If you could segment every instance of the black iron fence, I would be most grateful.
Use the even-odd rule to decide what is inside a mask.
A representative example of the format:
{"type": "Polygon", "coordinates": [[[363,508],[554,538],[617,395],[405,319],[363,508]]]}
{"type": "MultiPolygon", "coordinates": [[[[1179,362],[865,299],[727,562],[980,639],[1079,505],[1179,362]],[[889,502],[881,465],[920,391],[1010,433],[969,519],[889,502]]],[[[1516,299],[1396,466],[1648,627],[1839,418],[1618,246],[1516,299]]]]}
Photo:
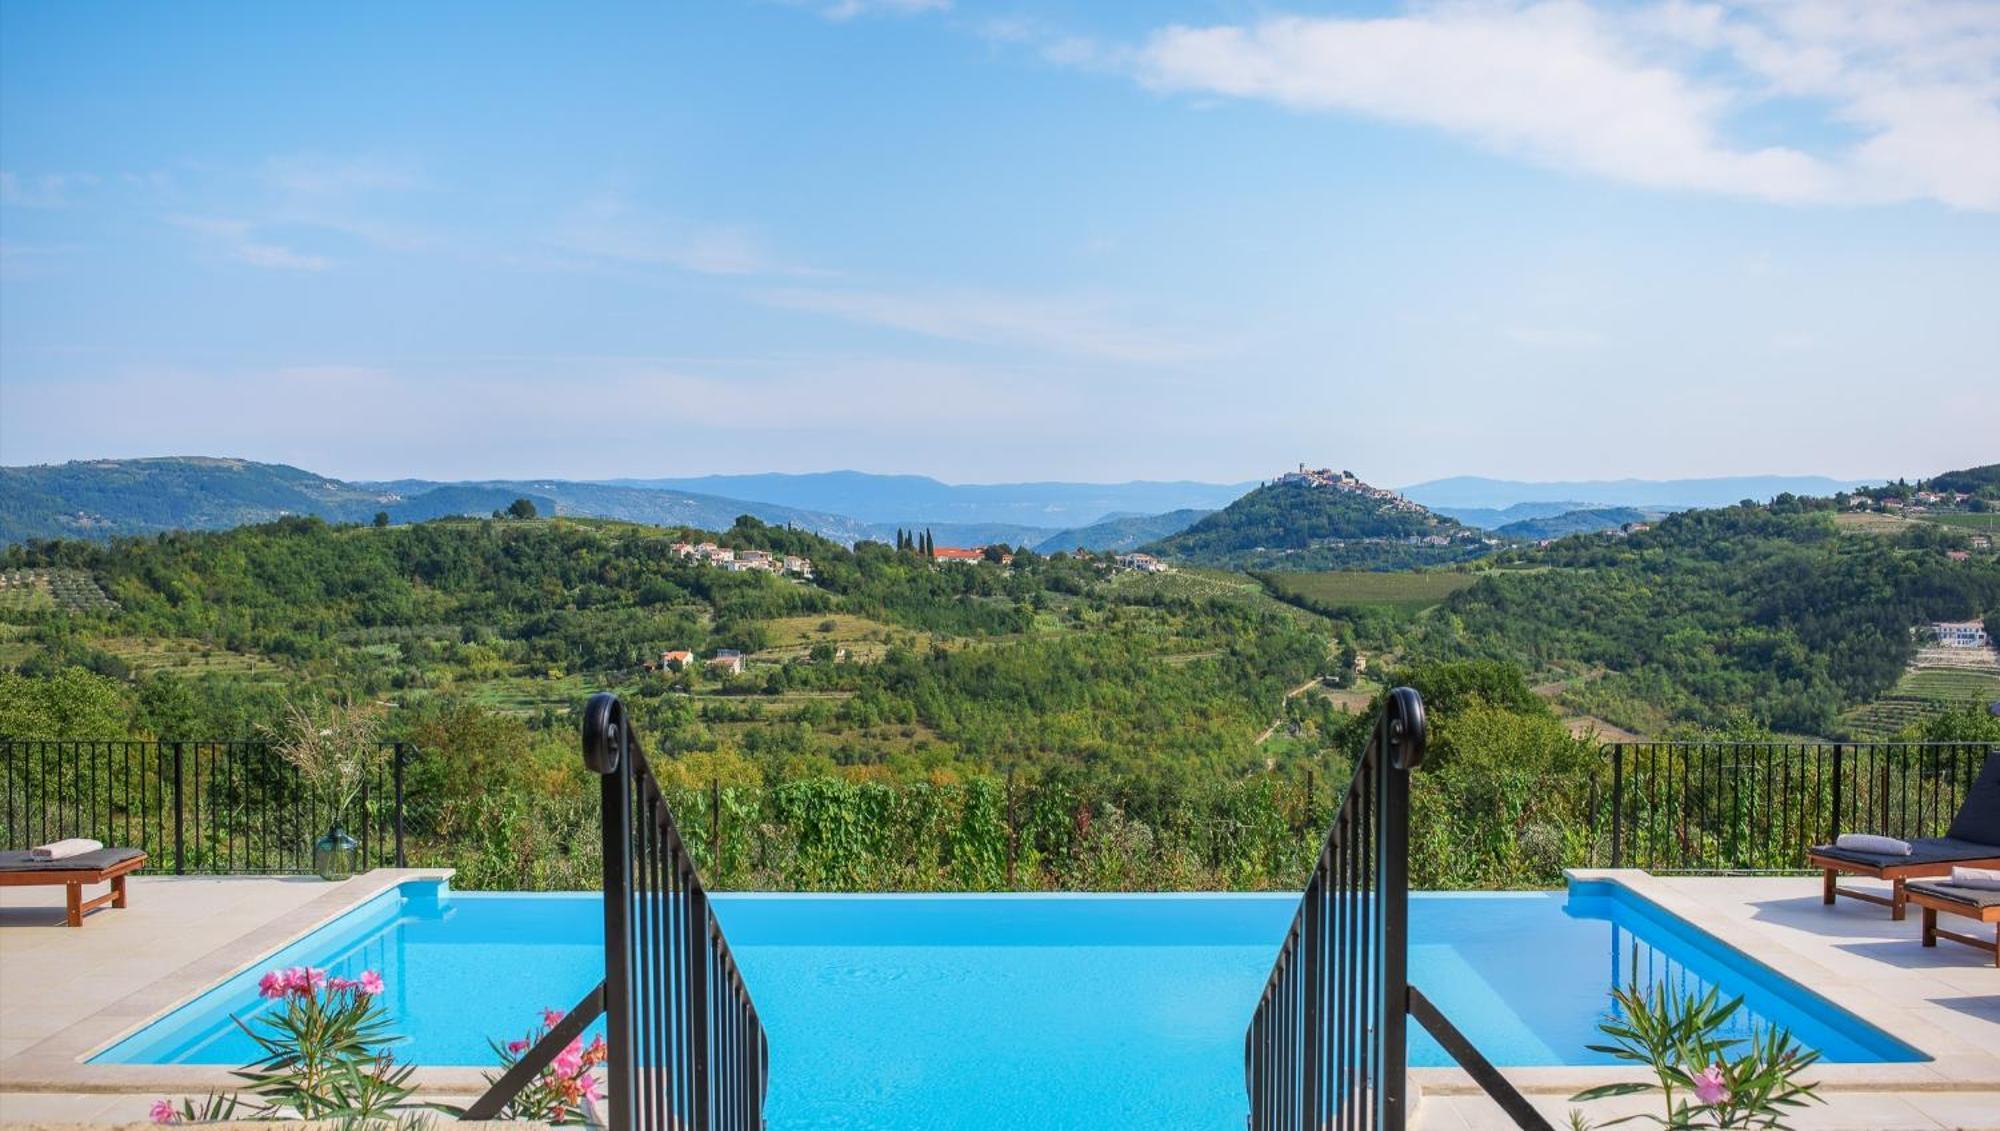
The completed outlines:
{"type": "Polygon", "coordinates": [[[1609,865],[1661,872],[1772,872],[1804,870],[1807,849],[1849,831],[1907,838],[1944,836],[1994,743],[1893,743],[1657,742],[1608,745],[1609,789],[1599,795],[1608,807],[1609,865]]]}
{"type": "Polygon", "coordinates": [[[1422,700],[1414,690],[1400,687],[1390,693],[1327,836],[1246,1034],[1245,1077],[1250,1102],[1249,1131],[1317,1131],[1328,1128],[1403,1130],[1408,1120],[1408,1018],[1414,1016],[1521,1127],[1547,1131],[1549,1125],[1408,979],[1409,812],[1410,774],[1422,761],[1427,735],[1422,700]]]}
{"type": "Polygon", "coordinates": [[[687,847],[620,700],[602,692],[588,701],[582,722],[585,763],[601,777],[604,857],[605,979],[464,1114],[466,1119],[492,1119],[504,1114],[514,1097],[599,1015],[606,1016],[608,1131],[762,1131],[769,1053],[763,1029],[687,847]]]}
{"type": "MultiPolygon", "coordinates": [[[[257,741],[144,741],[0,739],[0,846],[17,849],[74,836],[147,851],[152,870],[191,873],[304,873],[312,870],[312,844],[334,825],[333,814],[268,743],[257,741]]],[[[358,795],[340,822],[357,843],[357,867],[404,867],[404,769],[412,751],[405,743],[384,743],[384,757],[362,781],[358,795]]]]}

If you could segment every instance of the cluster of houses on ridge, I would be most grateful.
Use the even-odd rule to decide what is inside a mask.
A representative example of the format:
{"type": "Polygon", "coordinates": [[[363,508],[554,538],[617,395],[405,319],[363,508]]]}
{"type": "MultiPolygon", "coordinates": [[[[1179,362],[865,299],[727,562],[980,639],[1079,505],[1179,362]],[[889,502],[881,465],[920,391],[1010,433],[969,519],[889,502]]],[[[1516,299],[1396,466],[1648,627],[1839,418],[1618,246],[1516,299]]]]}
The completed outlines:
{"type": "Polygon", "coordinates": [[[1921,514],[1939,510],[1949,511],[1964,508],[1975,496],[1964,492],[1919,490],[1905,498],[1893,497],[1876,498],[1859,493],[1849,496],[1846,501],[1847,510],[1874,510],[1895,514],[1921,514]]]}
{"type": "Polygon", "coordinates": [[[665,650],[660,655],[659,670],[663,672],[688,670],[700,664],[712,673],[724,675],[743,675],[746,661],[743,652],[735,649],[718,649],[709,659],[701,662],[691,650],[665,650]]]}
{"type": "Polygon", "coordinates": [[[1393,491],[1375,487],[1361,480],[1350,471],[1345,470],[1335,471],[1329,468],[1309,469],[1300,462],[1297,471],[1281,475],[1278,482],[1285,484],[1301,484],[1314,487],[1330,488],[1370,498],[1393,510],[1420,511],[1424,508],[1393,491]]]}
{"type": "Polygon", "coordinates": [[[776,555],[762,550],[734,550],[709,542],[697,544],[676,541],[669,549],[682,559],[716,567],[729,572],[767,572],[810,580],[813,575],[811,559],[792,555],[776,555]]]}

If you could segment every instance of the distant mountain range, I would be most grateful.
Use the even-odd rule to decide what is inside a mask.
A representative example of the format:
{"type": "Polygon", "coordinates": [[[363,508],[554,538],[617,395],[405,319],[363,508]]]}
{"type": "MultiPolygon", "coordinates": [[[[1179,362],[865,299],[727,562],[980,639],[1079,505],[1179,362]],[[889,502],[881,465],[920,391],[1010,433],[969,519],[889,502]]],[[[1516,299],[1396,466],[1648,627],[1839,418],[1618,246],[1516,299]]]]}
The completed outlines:
{"type": "Polygon", "coordinates": [[[1538,541],[1576,534],[1618,529],[1628,524],[1654,521],[1663,516],[1663,511],[1620,507],[1571,510],[1558,515],[1525,519],[1508,523],[1497,528],[1495,533],[1506,538],[1538,541]]]}
{"type": "Polygon", "coordinates": [[[1033,547],[1039,553],[1047,554],[1080,548],[1092,551],[1130,551],[1157,540],[1183,531],[1215,512],[1201,509],[1183,509],[1155,515],[1130,515],[1113,517],[1088,526],[1059,532],[1033,547]]]}
{"type": "Polygon", "coordinates": [[[380,511],[400,523],[458,514],[487,514],[525,496],[543,513],[584,515],[721,530],[745,512],[771,523],[795,525],[843,541],[872,536],[867,525],[843,516],[684,492],[548,480],[496,481],[443,484],[413,480],[390,483],[349,483],[288,466],[225,458],[167,457],[0,468],[0,545],[35,538],[104,538],[180,529],[212,529],[271,521],[287,515],[310,515],[337,522],[368,522],[380,511]]]}
{"type": "Polygon", "coordinates": [[[850,470],[803,474],[715,475],[689,478],[610,480],[615,485],[679,490],[733,498],[752,499],[785,506],[844,515],[874,524],[1003,524],[1043,530],[1043,537],[1120,516],[1160,514],[1178,509],[1220,509],[1258,485],[1254,482],[1219,484],[1184,481],[1138,481],[1110,484],[1038,482],[995,484],[948,484],[926,476],[870,474],[850,470]]]}
{"type": "Polygon", "coordinates": [[[0,545],[35,538],[105,538],[181,529],[212,529],[272,521],[287,515],[310,515],[336,522],[368,522],[380,511],[399,524],[452,515],[485,515],[527,497],[543,515],[591,516],[652,524],[724,529],[745,513],[774,524],[796,526],[848,544],[865,538],[892,542],[896,529],[928,530],[938,545],[1039,545],[1052,539],[1066,548],[1125,549],[1189,525],[1208,511],[1183,509],[1156,516],[1114,512],[1103,529],[1008,522],[997,514],[1087,515],[1094,522],[1113,504],[1236,495],[1236,487],[1200,484],[1137,483],[1113,485],[1046,483],[1020,485],[1024,495],[1010,504],[1001,486],[956,487],[921,477],[829,473],[823,476],[740,476],[703,479],[776,492],[792,499],[843,498],[866,505],[870,514],[909,513],[906,519],[874,519],[758,498],[729,497],[680,489],[661,481],[584,482],[548,479],[494,480],[445,483],[416,479],[348,482],[286,465],[214,457],[161,457],[0,468],[0,545]],[[919,509],[927,498],[939,509],[928,514],[919,509]]]}
{"type": "Polygon", "coordinates": [[[1441,505],[1430,507],[1435,511],[1471,526],[1489,530],[1497,530],[1509,524],[1556,517],[1571,512],[1592,509],[1590,502],[1573,501],[1560,501],[1517,503],[1504,508],[1468,507],[1441,505]]]}
{"type": "MultiPolygon", "coordinates": [[[[585,482],[552,479],[343,481],[285,465],[213,457],[166,457],[0,468],[0,545],[32,538],[91,538],[243,525],[301,513],[340,522],[366,522],[382,511],[398,523],[459,514],[484,515],[526,496],[544,514],[605,517],[652,524],[724,529],[741,513],[806,529],[838,541],[893,540],[896,529],[929,530],[938,545],[1022,544],[1042,549],[1128,550],[1158,542],[1195,557],[1284,557],[1299,562],[1325,558],[1297,540],[1346,541],[1385,525],[1347,505],[1355,499],[1310,499],[1299,513],[1280,521],[1260,493],[1282,484],[1189,482],[947,484],[931,477],[846,471],[585,482]]],[[[1634,480],[1539,483],[1462,476],[1414,485],[1401,493],[1424,508],[1421,531],[1396,521],[1393,537],[1429,537],[1462,524],[1493,530],[1540,519],[1583,529],[1616,507],[1655,512],[1769,497],[1783,491],[1826,495],[1859,482],[1828,478],[1768,476],[1659,481],[1634,480]]],[[[1511,537],[1549,537],[1509,530],[1511,537]]]]}
{"type": "Polygon", "coordinates": [[[1410,485],[1401,489],[1403,495],[1438,511],[1462,514],[1464,508],[1499,509],[1523,504],[1556,505],[1568,509],[1623,506],[1667,510],[1725,506],[1747,499],[1766,501],[1782,493],[1823,496],[1876,482],[1880,479],[1837,479],[1820,476],[1744,476],[1689,479],[1651,480],[1638,479],[1534,482],[1460,476],[1410,485]]]}

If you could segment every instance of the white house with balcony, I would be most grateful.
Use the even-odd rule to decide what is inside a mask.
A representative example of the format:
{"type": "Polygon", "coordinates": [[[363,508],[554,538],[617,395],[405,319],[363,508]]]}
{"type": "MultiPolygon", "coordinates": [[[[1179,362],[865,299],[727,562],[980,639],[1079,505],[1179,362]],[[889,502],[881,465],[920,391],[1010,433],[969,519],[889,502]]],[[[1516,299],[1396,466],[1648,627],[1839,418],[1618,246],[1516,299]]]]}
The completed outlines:
{"type": "Polygon", "coordinates": [[[1992,643],[1981,621],[1937,622],[1931,626],[1937,641],[1941,646],[1957,648],[1986,648],[1992,643]]]}

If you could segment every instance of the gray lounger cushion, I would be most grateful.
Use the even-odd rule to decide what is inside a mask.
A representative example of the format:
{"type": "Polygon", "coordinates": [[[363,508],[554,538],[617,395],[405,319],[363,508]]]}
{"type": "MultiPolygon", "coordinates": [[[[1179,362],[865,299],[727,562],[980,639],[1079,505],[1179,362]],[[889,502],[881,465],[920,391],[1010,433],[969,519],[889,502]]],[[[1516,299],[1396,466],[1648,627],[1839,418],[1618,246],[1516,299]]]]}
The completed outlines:
{"type": "Polygon", "coordinates": [[[144,855],[143,851],[135,848],[108,847],[103,849],[55,860],[35,860],[28,851],[0,851],[0,871],[20,872],[27,871],[96,871],[144,855]]]}
{"type": "Polygon", "coordinates": [[[1817,846],[1812,849],[1813,853],[1849,862],[1874,867],[1892,867],[1918,865],[1939,865],[1942,872],[1947,865],[1977,860],[2000,860],[2000,844],[1973,842],[1946,837],[1942,838],[1923,838],[1911,841],[1912,851],[1908,856],[1857,851],[1830,845],[1817,846]]]}
{"type": "Polygon", "coordinates": [[[1978,910],[2000,905],[2000,891],[1971,888],[1929,881],[1913,881],[1906,885],[1907,890],[1918,891],[1978,910]]]}
{"type": "Polygon", "coordinates": [[[1947,833],[1948,837],[1984,844],[2000,844],[2000,748],[1989,752],[1980,772],[1947,833]]]}

